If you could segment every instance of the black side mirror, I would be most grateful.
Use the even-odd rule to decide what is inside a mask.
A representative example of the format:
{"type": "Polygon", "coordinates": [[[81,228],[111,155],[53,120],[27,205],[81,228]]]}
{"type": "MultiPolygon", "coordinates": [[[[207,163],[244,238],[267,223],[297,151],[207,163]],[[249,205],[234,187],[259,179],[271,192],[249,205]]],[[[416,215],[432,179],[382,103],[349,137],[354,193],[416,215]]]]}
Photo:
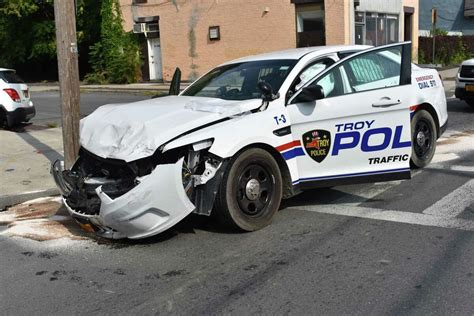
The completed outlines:
{"type": "Polygon", "coordinates": [[[278,98],[279,96],[279,94],[275,95],[274,93],[273,95],[273,90],[270,84],[264,81],[260,81],[257,86],[260,91],[261,93],[262,91],[262,97],[263,101],[265,101],[269,102],[274,100],[278,98]]]}
{"type": "Polygon", "coordinates": [[[311,102],[325,98],[324,90],[322,86],[318,85],[314,85],[316,86],[308,86],[303,88],[301,92],[296,98],[295,102],[311,102]]]}
{"type": "Polygon", "coordinates": [[[169,91],[169,95],[179,95],[180,91],[181,75],[181,70],[177,67],[174,73],[170,86],[169,91]]]}

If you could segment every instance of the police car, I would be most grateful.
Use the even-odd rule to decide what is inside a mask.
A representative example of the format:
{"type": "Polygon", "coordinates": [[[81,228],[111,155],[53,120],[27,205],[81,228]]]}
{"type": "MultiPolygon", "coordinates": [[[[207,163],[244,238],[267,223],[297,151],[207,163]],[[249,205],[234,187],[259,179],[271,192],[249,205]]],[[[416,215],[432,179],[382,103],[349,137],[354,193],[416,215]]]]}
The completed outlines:
{"type": "MultiPolygon", "coordinates": [[[[157,234],[173,226],[191,213],[216,216],[223,224],[245,231],[259,230],[269,224],[277,211],[282,198],[289,198],[303,190],[342,184],[410,179],[410,169],[427,166],[435,153],[436,141],[446,127],[448,118],[444,88],[436,70],[422,69],[411,63],[411,43],[401,43],[373,48],[362,46],[331,46],[294,49],[247,57],[223,64],[205,74],[178,95],[125,104],[103,106],[81,121],[79,158],[70,170],[63,170],[62,161],[53,163],[52,173],[62,193],[65,204],[71,214],[82,226],[108,238],[143,238],[157,234]]],[[[175,79],[172,85],[177,92],[175,79]]]]}

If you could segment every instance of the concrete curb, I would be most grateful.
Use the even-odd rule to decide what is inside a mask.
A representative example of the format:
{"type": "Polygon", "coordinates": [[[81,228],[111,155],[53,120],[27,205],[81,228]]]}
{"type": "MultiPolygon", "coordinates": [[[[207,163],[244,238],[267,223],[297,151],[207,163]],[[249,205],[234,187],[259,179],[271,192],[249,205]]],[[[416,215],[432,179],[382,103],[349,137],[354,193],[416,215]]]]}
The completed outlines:
{"type": "Polygon", "coordinates": [[[53,188],[49,189],[27,192],[11,195],[4,195],[0,196],[0,211],[5,210],[6,207],[22,203],[31,200],[38,198],[51,196],[55,196],[60,194],[58,188],[53,188]]]}

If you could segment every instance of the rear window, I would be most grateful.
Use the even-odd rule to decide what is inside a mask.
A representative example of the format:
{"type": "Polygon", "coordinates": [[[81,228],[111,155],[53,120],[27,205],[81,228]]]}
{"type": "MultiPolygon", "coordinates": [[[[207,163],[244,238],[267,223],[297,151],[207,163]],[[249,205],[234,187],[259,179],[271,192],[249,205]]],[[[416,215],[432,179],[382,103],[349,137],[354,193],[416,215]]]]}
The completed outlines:
{"type": "Polygon", "coordinates": [[[7,83],[24,83],[24,82],[15,72],[11,71],[0,71],[0,78],[4,80],[7,83]]]}

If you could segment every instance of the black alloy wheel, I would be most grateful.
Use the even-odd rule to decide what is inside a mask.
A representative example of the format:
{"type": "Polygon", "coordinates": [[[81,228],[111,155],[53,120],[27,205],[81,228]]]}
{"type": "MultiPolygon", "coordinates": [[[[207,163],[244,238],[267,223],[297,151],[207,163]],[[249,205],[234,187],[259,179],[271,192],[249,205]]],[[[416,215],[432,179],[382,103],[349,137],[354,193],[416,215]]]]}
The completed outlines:
{"type": "Polygon", "coordinates": [[[278,164],[270,153],[260,148],[251,148],[239,154],[230,161],[228,169],[225,173],[220,187],[218,191],[213,213],[221,223],[229,227],[235,228],[246,231],[254,231],[262,228],[270,224],[279,207],[282,196],[282,177],[278,164]]]}
{"type": "Polygon", "coordinates": [[[430,113],[424,110],[417,111],[412,119],[412,156],[411,163],[414,168],[422,168],[428,165],[431,161],[435,153],[437,136],[437,131],[435,123],[430,113]]]}
{"type": "Polygon", "coordinates": [[[263,166],[256,164],[250,164],[243,172],[239,178],[238,183],[237,200],[240,208],[243,213],[249,216],[259,216],[262,211],[267,207],[270,201],[270,197],[274,189],[275,184],[267,169],[263,166]]]}

